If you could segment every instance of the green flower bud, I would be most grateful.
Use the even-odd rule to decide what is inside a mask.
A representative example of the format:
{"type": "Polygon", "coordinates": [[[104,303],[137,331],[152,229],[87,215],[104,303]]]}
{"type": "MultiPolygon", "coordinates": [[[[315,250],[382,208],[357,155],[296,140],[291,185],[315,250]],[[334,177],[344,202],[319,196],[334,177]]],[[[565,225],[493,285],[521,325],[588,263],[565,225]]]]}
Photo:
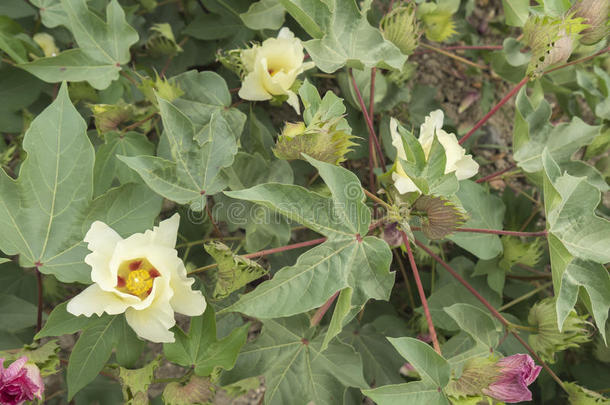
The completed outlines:
{"type": "Polygon", "coordinates": [[[346,160],[345,155],[352,151],[352,147],[357,144],[351,141],[355,137],[351,134],[351,130],[343,117],[336,117],[326,121],[320,121],[314,120],[307,128],[303,122],[297,123],[287,123],[279,137],[273,151],[276,157],[287,160],[302,159],[302,152],[318,160],[334,164],[338,164],[346,160]]]}
{"type": "Polygon", "coordinates": [[[591,45],[603,39],[609,34],[610,28],[610,22],[608,18],[610,14],[610,0],[580,0],[570,8],[570,13],[574,13],[574,16],[582,18],[589,27],[583,30],[581,34],[580,42],[586,45],[591,45]]]}
{"type": "Polygon", "coordinates": [[[573,51],[574,45],[574,40],[578,37],[580,32],[588,26],[583,23],[583,18],[579,18],[571,16],[560,18],[534,16],[529,18],[524,27],[523,32],[525,41],[531,49],[532,56],[527,70],[527,74],[537,77],[545,71],[550,66],[567,61],[573,51]]]}
{"type": "Polygon", "coordinates": [[[442,239],[453,232],[466,222],[466,215],[456,206],[451,202],[441,197],[422,195],[415,202],[413,208],[412,215],[420,216],[422,230],[429,239],[442,239]]]}
{"type": "Polygon", "coordinates": [[[93,113],[94,118],[97,130],[101,134],[118,129],[119,125],[132,119],[135,113],[133,105],[129,104],[121,103],[116,105],[100,104],[95,104],[89,106],[93,113]]]}
{"type": "Polygon", "coordinates": [[[441,42],[446,40],[457,33],[455,23],[453,19],[454,10],[449,9],[447,5],[428,2],[430,3],[422,3],[418,8],[417,15],[423,23],[424,27],[424,31],[427,39],[436,42],[441,42]]]}
{"type": "Polygon", "coordinates": [[[391,42],[398,47],[403,54],[407,55],[411,55],[418,44],[419,38],[419,27],[415,15],[415,8],[412,3],[405,5],[401,5],[395,8],[381,19],[380,24],[380,29],[385,39],[391,42]]]}
{"type": "Polygon", "coordinates": [[[496,380],[499,373],[499,368],[496,364],[498,359],[494,356],[484,358],[477,358],[469,360],[464,366],[462,373],[458,379],[451,380],[446,388],[447,394],[458,399],[468,397],[481,395],[481,391],[489,386],[496,380]]]}
{"type": "Polygon", "coordinates": [[[538,333],[531,334],[528,339],[529,343],[542,359],[553,364],[555,353],[569,348],[576,347],[589,341],[590,337],[586,325],[587,325],[586,316],[578,316],[574,310],[570,313],[563,325],[562,331],[559,330],[557,319],[556,306],[556,299],[553,297],[543,299],[534,305],[530,310],[528,317],[528,323],[532,326],[537,329],[538,333]]]}
{"type": "Polygon", "coordinates": [[[156,24],[149,29],[153,32],[147,41],[145,46],[153,56],[172,56],[184,50],[176,42],[171,26],[165,22],[160,24],[156,24]]]}
{"type": "Polygon", "coordinates": [[[36,33],[32,38],[39,46],[43,51],[45,57],[53,57],[57,55],[60,51],[55,44],[54,37],[47,33],[36,33]]]}

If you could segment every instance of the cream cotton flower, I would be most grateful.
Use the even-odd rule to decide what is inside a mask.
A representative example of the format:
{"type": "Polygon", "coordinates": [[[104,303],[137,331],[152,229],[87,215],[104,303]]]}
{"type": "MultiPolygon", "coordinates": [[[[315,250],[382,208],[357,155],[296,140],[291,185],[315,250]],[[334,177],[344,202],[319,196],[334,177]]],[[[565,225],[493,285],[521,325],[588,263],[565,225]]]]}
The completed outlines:
{"type": "Polygon", "coordinates": [[[190,288],[195,280],[187,277],[186,269],[175,248],[180,216],[176,214],[152,229],[142,233],[134,234],[125,239],[103,222],[97,221],[92,224],[84,239],[92,253],[85,257],[85,262],[92,267],[91,276],[92,284],[68,303],[67,310],[72,314],[90,316],[94,313],[100,316],[105,312],[111,315],[125,313],[126,321],[139,337],[154,342],[175,342],[174,335],[169,329],[175,325],[174,311],[189,316],[197,316],[202,314],[207,306],[201,291],[194,291],[190,288]]]}
{"type": "Polygon", "coordinates": [[[261,45],[255,45],[251,48],[242,51],[241,56],[242,62],[247,73],[238,94],[242,99],[256,101],[269,100],[276,96],[288,95],[287,102],[300,114],[300,109],[297,95],[290,89],[299,74],[315,66],[313,62],[303,63],[304,58],[303,47],[300,40],[285,26],[279,32],[277,38],[266,39],[261,45]]]}
{"type": "MultiPolygon", "coordinates": [[[[461,147],[454,133],[448,133],[442,129],[444,115],[442,110],[435,110],[426,117],[424,122],[420,127],[420,134],[418,140],[421,145],[427,160],[432,146],[435,135],[445,151],[446,159],[445,174],[454,172],[458,180],[463,180],[474,176],[478,171],[479,166],[474,160],[471,155],[466,155],[465,149],[461,147]]],[[[400,164],[398,158],[407,160],[402,138],[398,132],[398,121],[392,118],[390,124],[390,130],[392,138],[392,144],[397,150],[397,163],[396,170],[392,175],[396,189],[402,194],[409,192],[421,192],[417,186],[408,176],[400,164]]]]}

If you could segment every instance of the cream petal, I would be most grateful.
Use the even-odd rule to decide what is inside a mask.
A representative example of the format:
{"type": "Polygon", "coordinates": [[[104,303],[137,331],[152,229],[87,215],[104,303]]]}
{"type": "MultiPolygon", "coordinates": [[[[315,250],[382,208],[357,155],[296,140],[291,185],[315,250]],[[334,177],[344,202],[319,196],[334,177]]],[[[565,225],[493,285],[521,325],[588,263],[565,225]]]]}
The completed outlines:
{"type": "Polygon", "coordinates": [[[272,98],[272,97],[263,86],[263,84],[257,74],[256,70],[246,75],[242,83],[242,85],[238,93],[239,97],[245,100],[258,101],[268,100],[272,98]]]}
{"type": "Polygon", "coordinates": [[[186,276],[186,270],[182,264],[181,269],[170,279],[170,288],[172,289],[173,293],[170,303],[174,310],[179,313],[190,316],[196,316],[200,315],[205,311],[206,305],[205,299],[200,291],[192,290],[191,287],[195,280],[186,276]]]}
{"type": "Polygon", "coordinates": [[[465,150],[459,144],[457,139],[454,134],[450,134],[441,129],[436,132],[437,138],[443,147],[445,151],[446,158],[446,162],[445,173],[449,173],[455,171],[456,169],[455,165],[463,158],[465,154],[465,150]]]}
{"type": "Polygon", "coordinates": [[[145,234],[151,237],[151,243],[157,245],[165,246],[170,248],[174,248],[176,244],[179,225],[180,223],[180,216],[177,212],[173,216],[159,223],[159,226],[154,227],[152,231],[146,231],[145,234]]]}
{"type": "Polygon", "coordinates": [[[282,27],[278,33],[277,39],[278,38],[283,38],[290,39],[294,39],[294,33],[287,27],[282,27]]]}
{"type": "Polygon", "coordinates": [[[300,114],[300,106],[299,101],[297,96],[294,92],[290,91],[288,91],[288,96],[287,103],[295,110],[297,114],[300,114]]]}
{"type": "Polygon", "coordinates": [[[67,311],[72,314],[77,316],[82,315],[89,317],[94,313],[100,316],[105,312],[111,315],[123,313],[132,303],[139,301],[136,296],[132,299],[121,297],[114,293],[102,290],[97,284],[92,284],[75,297],[70,300],[67,306],[67,311]]]}
{"type": "Polygon", "coordinates": [[[395,172],[391,174],[396,188],[400,194],[404,194],[408,192],[421,192],[417,186],[409,177],[401,175],[395,172]]]}
{"type": "Polygon", "coordinates": [[[428,150],[426,157],[429,151],[436,131],[442,128],[444,118],[444,114],[442,110],[438,109],[439,110],[432,111],[425,119],[424,123],[420,126],[420,130],[419,141],[422,146],[426,145],[428,150]]]}
{"type": "Polygon", "coordinates": [[[406,153],[404,147],[402,136],[398,133],[398,122],[395,118],[391,118],[390,125],[390,130],[392,141],[392,145],[396,148],[397,152],[397,157],[404,160],[407,160],[406,153]]]}
{"type": "MultiPolygon", "coordinates": [[[[157,343],[170,343],[175,341],[174,334],[168,330],[175,325],[174,312],[170,304],[171,294],[170,288],[160,288],[151,305],[145,308],[140,310],[133,308],[128,308],[125,312],[127,322],[139,337],[157,343]]],[[[164,284],[158,283],[159,288],[164,284]]]]}
{"type": "Polygon", "coordinates": [[[477,162],[473,159],[471,155],[465,155],[461,160],[457,162],[455,166],[456,170],[455,173],[458,180],[463,180],[472,177],[478,173],[479,166],[477,162]]]}
{"type": "Polygon", "coordinates": [[[88,243],[88,249],[93,252],[97,252],[102,255],[111,256],[117,243],[122,239],[120,235],[106,224],[100,221],[96,221],[91,224],[90,228],[84,238],[84,242],[88,243]]]}

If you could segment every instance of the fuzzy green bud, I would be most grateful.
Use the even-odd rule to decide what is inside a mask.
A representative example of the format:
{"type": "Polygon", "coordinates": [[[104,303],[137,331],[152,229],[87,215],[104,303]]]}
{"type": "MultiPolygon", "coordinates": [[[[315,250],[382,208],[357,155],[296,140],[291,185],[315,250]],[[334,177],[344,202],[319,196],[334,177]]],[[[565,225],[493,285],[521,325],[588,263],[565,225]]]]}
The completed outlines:
{"type": "Polygon", "coordinates": [[[539,331],[530,335],[528,339],[529,343],[542,359],[550,363],[554,362],[555,353],[569,348],[576,347],[589,341],[590,337],[587,328],[586,316],[578,316],[574,309],[567,317],[563,325],[562,331],[559,330],[556,309],[556,299],[553,297],[543,299],[534,305],[530,310],[528,317],[528,323],[539,331]]]}
{"type": "Polygon", "coordinates": [[[273,151],[277,158],[289,160],[302,159],[302,152],[318,160],[334,164],[338,164],[346,160],[346,154],[352,151],[352,147],[356,145],[352,140],[351,130],[343,117],[337,117],[324,121],[315,120],[307,127],[303,122],[295,123],[287,123],[279,137],[273,151]]]}
{"type": "Polygon", "coordinates": [[[449,201],[441,197],[422,195],[414,202],[412,215],[419,216],[421,224],[422,230],[427,237],[431,239],[442,239],[454,232],[459,227],[465,223],[466,217],[459,209],[459,208],[449,201]]]}
{"type": "Polygon", "coordinates": [[[394,8],[380,20],[380,29],[385,39],[393,43],[404,55],[411,55],[417,46],[419,39],[419,26],[415,16],[415,8],[412,3],[394,8]]]}
{"type": "Polygon", "coordinates": [[[152,33],[145,45],[149,52],[154,56],[172,56],[184,51],[176,41],[170,24],[164,23],[161,24],[156,24],[149,29],[152,33]]]}
{"type": "Polygon", "coordinates": [[[563,384],[569,396],[569,405],[610,405],[610,399],[603,396],[598,393],[585,388],[578,385],[574,383],[568,382],[563,384]]]}
{"type": "Polygon", "coordinates": [[[589,27],[582,31],[580,41],[582,44],[589,45],[596,43],[606,37],[610,32],[610,22],[609,18],[610,14],[610,0],[580,0],[572,6],[569,13],[574,13],[574,17],[581,17],[588,26],[589,27]]]}

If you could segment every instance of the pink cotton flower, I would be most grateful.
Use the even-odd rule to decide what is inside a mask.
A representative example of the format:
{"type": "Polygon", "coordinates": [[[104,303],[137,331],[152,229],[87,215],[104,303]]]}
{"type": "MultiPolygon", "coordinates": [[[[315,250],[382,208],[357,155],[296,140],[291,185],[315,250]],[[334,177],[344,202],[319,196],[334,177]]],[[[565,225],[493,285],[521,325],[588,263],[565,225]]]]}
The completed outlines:
{"type": "Polygon", "coordinates": [[[541,366],[536,366],[532,358],[526,354],[516,354],[499,360],[496,365],[499,369],[500,374],[496,380],[486,388],[482,390],[483,393],[497,400],[509,403],[513,403],[532,400],[532,394],[527,387],[535,381],[541,370],[541,366]]]}
{"type": "Polygon", "coordinates": [[[3,365],[4,359],[0,358],[0,404],[5,405],[19,405],[27,401],[31,401],[35,398],[42,399],[42,395],[44,388],[43,382],[38,368],[32,364],[26,364],[28,358],[23,356],[12,363],[8,368],[4,369],[3,365]]]}

